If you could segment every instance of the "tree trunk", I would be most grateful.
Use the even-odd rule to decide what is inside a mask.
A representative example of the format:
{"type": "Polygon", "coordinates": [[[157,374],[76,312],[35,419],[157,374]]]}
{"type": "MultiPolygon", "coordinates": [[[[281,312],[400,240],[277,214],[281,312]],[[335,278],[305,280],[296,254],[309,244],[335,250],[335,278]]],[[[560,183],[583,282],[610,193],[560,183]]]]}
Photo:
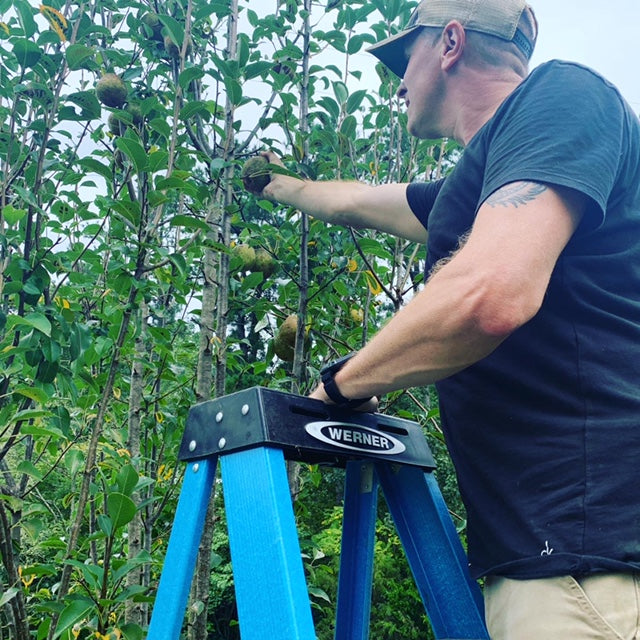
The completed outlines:
{"type": "Polygon", "coordinates": [[[11,629],[11,638],[17,640],[29,640],[30,636],[25,608],[24,596],[13,550],[11,518],[5,509],[2,501],[0,501],[0,552],[7,575],[7,590],[12,588],[17,589],[14,597],[4,606],[11,629]]]}
{"type": "MultiPolygon", "coordinates": [[[[203,263],[203,274],[204,278],[200,319],[200,332],[196,389],[197,402],[203,402],[211,398],[211,391],[213,384],[213,354],[217,349],[219,344],[215,334],[216,282],[216,253],[208,248],[204,250],[203,263]]],[[[214,501],[215,485],[206,517],[197,560],[194,582],[192,586],[188,633],[189,640],[200,640],[207,637],[207,607],[209,599],[210,581],[210,561],[213,530],[215,519],[214,501]]],[[[219,222],[216,207],[212,205],[208,221],[211,228],[209,235],[211,239],[216,239],[216,229],[219,222]]]]}
{"type": "MultiPolygon", "coordinates": [[[[218,255],[218,266],[216,295],[215,324],[215,335],[208,339],[210,350],[211,344],[215,340],[214,352],[215,358],[215,379],[214,383],[216,397],[224,395],[226,388],[226,346],[229,287],[229,254],[221,251],[218,255]]],[[[207,640],[207,606],[209,598],[211,561],[211,549],[214,525],[216,520],[212,497],[207,514],[197,562],[196,580],[192,593],[198,606],[193,624],[189,630],[189,640],[207,640]],[[203,603],[202,609],[198,603],[203,603]]],[[[225,167],[223,172],[222,193],[221,197],[223,206],[220,218],[219,240],[226,247],[230,246],[231,219],[230,208],[233,202],[233,194],[235,131],[234,127],[235,107],[229,95],[227,95],[226,104],[224,154],[225,167]]],[[[230,0],[227,24],[227,60],[237,60],[238,18],[239,9],[237,0],[230,0]]],[[[198,393],[206,393],[206,389],[211,389],[211,380],[198,381],[198,393]]],[[[214,277],[212,273],[204,275],[206,281],[214,277]]],[[[212,267],[210,262],[204,269],[212,267]]]]}
{"type": "MultiPolygon", "coordinates": [[[[300,394],[305,387],[307,353],[305,349],[306,337],[306,321],[309,291],[309,262],[308,258],[309,232],[309,219],[306,213],[302,212],[299,267],[300,271],[298,308],[297,313],[298,318],[293,365],[293,379],[291,385],[291,393],[300,394]]],[[[311,33],[310,18],[312,5],[311,0],[304,0],[304,7],[305,15],[303,25],[303,52],[300,97],[300,130],[302,142],[302,163],[308,162],[309,148],[308,138],[309,124],[310,39],[311,33]]],[[[291,496],[295,500],[299,491],[299,463],[287,461],[287,472],[291,496]]]]}
{"type": "MultiPolygon", "coordinates": [[[[131,374],[128,423],[128,436],[127,447],[134,466],[139,466],[141,450],[141,426],[145,363],[149,357],[146,346],[148,309],[146,302],[141,301],[139,312],[140,328],[136,339],[131,374]]],[[[144,538],[144,525],[142,515],[142,511],[138,509],[134,517],[128,525],[128,559],[132,560],[142,551],[144,538]]],[[[127,622],[136,624],[144,627],[147,622],[147,603],[138,602],[128,599],[125,608],[125,618],[127,622]]],[[[126,582],[127,586],[143,585],[143,567],[137,567],[127,575],[126,582]]],[[[130,497],[137,505],[140,501],[140,495],[135,491],[130,497]]]]}

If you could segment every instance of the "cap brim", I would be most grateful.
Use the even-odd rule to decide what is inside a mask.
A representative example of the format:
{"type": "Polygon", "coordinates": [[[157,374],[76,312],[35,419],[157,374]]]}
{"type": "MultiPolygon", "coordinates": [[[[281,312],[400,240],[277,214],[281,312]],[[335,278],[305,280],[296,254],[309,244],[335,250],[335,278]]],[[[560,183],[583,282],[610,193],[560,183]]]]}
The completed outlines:
{"type": "Polygon", "coordinates": [[[378,43],[366,49],[367,52],[372,54],[376,57],[395,74],[400,78],[404,76],[408,62],[406,50],[408,42],[408,38],[416,32],[420,25],[416,25],[415,27],[405,30],[378,43]]]}

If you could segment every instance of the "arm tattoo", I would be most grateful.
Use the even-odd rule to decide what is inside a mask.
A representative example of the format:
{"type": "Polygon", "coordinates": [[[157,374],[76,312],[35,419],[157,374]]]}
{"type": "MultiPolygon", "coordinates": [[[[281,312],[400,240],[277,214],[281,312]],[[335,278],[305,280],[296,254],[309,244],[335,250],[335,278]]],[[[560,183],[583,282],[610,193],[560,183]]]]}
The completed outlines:
{"type": "Polygon", "coordinates": [[[485,202],[492,207],[503,206],[513,206],[517,207],[528,203],[532,201],[539,195],[549,189],[546,185],[538,183],[526,182],[516,182],[504,186],[487,198],[485,202]]]}

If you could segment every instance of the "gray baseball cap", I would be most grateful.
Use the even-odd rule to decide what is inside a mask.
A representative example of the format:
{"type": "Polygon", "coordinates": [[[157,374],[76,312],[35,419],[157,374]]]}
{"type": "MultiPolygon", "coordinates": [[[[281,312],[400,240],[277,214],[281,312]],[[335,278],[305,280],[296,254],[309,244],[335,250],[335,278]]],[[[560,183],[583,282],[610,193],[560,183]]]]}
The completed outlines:
{"type": "Polygon", "coordinates": [[[528,6],[525,0],[422,0],[413,13],[406,26],[401,32],[382,41],[367,49],[399,77],[403,77],[407,66],[406,46],[411,35],[422,27],[444,27],[450,20],[457,20],[468,30],[489,34],[514,43],[529,60],[533,52],[535,41],[527,37],[517,26],[522,14],[528,6]]]}

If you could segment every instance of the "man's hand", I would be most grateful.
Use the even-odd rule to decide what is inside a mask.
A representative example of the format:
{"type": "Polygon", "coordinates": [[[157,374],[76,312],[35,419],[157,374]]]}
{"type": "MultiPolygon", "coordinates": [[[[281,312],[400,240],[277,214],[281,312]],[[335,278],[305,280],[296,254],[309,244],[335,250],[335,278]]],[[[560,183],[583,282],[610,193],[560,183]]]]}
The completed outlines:
{"type": "MultiPolygon", "coordinates": [[[[353,411],[366,412],[376,412],[378,408],[379,404],[378,398],[374,396],[359,406],[354,408],[353,411]]],[[[328,396],[324,390],[323,384],[321,383],[316,388],[309,396],[309,397],[320,400],[326,404],[333,405],[335,404],[328,396]]]]}
{"type": "MultiPolygon", "coordinates": [[[[291,176],[285,176],[281,174],[270,172],[270,181],[263,189],[261,195],[267,199],[274,201],[278,200],[275,190],[284,182],[294,180],[291,176]]],[[[267,151],[260,153],[259,157],[264,158],[269,165],[275,165],[285,168],[281,158],[271,151],[267,151]]],[[[299,187],[301,185],[294,185],[299,187]]]]}

